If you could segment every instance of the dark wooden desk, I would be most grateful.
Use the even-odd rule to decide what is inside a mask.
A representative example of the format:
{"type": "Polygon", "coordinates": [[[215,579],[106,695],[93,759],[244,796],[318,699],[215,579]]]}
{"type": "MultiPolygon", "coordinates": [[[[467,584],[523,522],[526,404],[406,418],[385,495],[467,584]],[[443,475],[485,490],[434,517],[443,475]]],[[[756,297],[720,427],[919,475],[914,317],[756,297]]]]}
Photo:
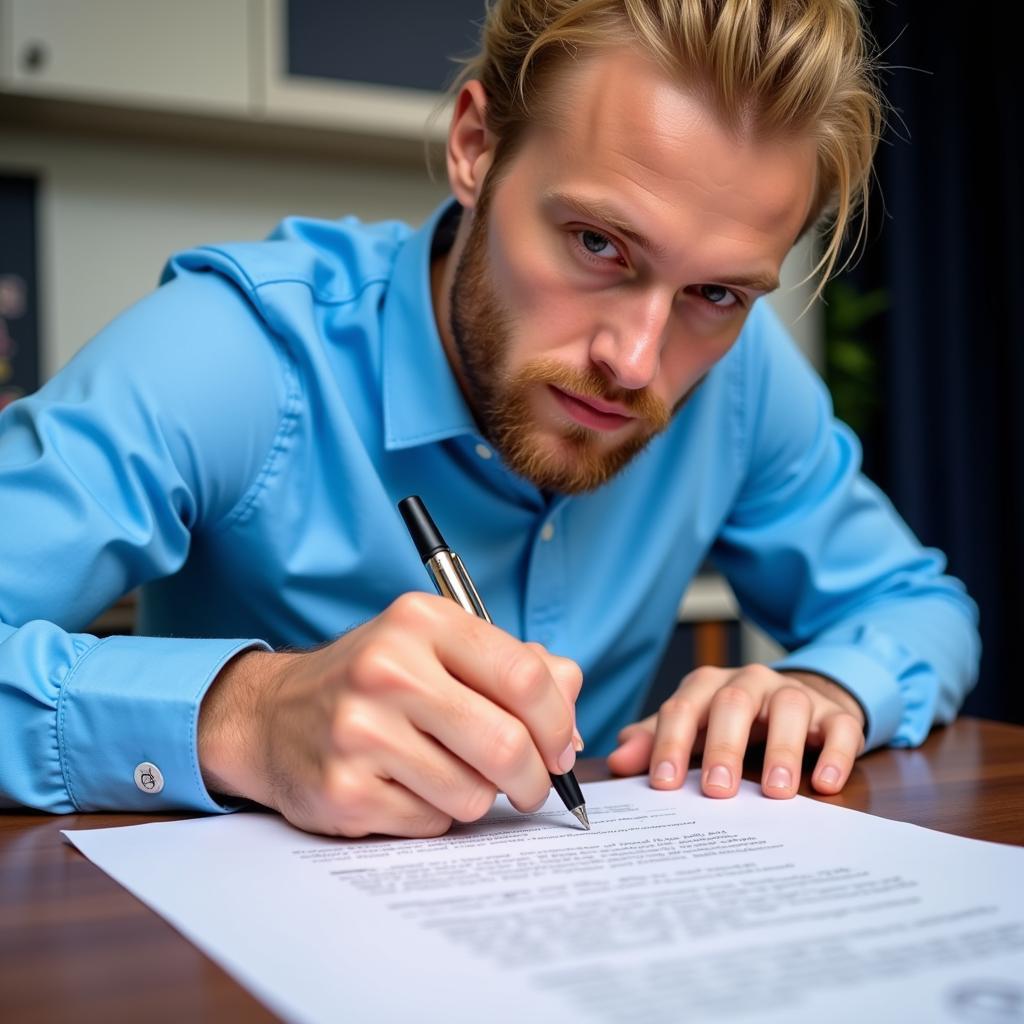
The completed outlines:
{"type": "MultiPolygon", "coordinates": [[[[28,1024],[38,1021],[193,1021],[198,1020],[267,1021],[275,1019],[234,981],[157,916],[63,841],[59,829],[106,827],[160,819],[133,815],[75,815],[58,817],[0,811],[0,1020],[28,1024]]],[[[1024,845],[1024,728],[966,718],[934,733],[920,750],[876,751],[860,760],[844,793],[829,802],[970,837],[1024,845]]],[[[581,761],[577,775],[586,782],[606,777],[603,761],[581,761]]],[[[747,777],[759,778],[754,763],[747,777]]]]}

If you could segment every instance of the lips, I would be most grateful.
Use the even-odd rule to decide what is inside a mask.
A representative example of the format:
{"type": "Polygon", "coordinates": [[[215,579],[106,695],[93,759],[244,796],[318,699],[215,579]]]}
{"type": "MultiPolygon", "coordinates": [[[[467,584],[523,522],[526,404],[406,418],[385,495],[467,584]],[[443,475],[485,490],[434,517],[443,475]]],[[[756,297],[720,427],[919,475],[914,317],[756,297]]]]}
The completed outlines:
{"type": "Polygon", "coordinates": [[[627,412],[623,407],[600,399],[575,395],[554,386],[549,385],[560,407],[576,422],[591,429],[602,431],[613,431],[621,428],[636,418],[627,412]]]}

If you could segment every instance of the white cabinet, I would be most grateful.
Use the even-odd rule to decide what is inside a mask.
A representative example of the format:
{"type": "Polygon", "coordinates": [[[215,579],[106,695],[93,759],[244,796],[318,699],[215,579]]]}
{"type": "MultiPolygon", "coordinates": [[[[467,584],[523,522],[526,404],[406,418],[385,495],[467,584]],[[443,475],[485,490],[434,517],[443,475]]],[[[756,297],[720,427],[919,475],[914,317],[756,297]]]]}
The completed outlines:
{"type": "Polygon", "coordinates": [[[1,0],[0,9],[1,82],[5,92],[81,101],[195,113],[246,115],[251,112],[253,91],[251,50],[263,17],[261,0],[1,0]]]}
{"type": "Polygon", "coordinates": [[[294,75],[288,69],[287,0],[265,0],[263,34],[264,49],[262,53],[264,92],[261,100],[267,120],[301,123],[336,128],[361,134],[440,139],[444,138],[447,122],[440,93],[389,85],[294,75]]]}
{"type": "MultiPolygon", "coordinates": [[[[336,7],[285,0],[0,0],[0,103],[21,97],[35,99],[34,110],[45,104],[51,125],[73,122],[83,103],[100,112],[133,112],[132,128],[157,133],[172,122],[159,118],[140,125],[147,112],[204,118],[253,137],[262,130],[271,138],[275,129],[357,138],[417,141],[444,139],[448,116],[438,87],[411,87],[402,84],[410,56],[428,48],[443,68],[448,54],[471,47],[484,0],[448,0],[448,7],[411,7],[403,0],[380,0],[375,7],[338,2],[336,7]],[[312,43],[323,69],[313,73],[290,66],[298,53],[300,66],[312,43]],[[416,27],[430,26],[436,37],[426,42],[417,37],[416,27]],[[375,81],[360,80],[370,66],[375,81]],[[52,121],[55,108],[64,120],[52,121]],[[365,37],[365,53],[357,48],[365,37]]],[[[10,114],[9,103],[0,110],[0,121],[10,114]]]]}

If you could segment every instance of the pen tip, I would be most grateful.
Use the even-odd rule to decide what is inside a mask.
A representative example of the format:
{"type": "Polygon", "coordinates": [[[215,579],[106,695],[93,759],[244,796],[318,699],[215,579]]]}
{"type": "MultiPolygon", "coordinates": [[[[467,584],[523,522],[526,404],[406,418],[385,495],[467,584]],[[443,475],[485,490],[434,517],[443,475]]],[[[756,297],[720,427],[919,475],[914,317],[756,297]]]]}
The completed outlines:
{"type": "Polygon", "coordinates": [[[580,822],[586,830],[590,830],[591,826],[589,820],[585,807],[581,805],[579,807],[572,809],[572,813],[580,822]]]}

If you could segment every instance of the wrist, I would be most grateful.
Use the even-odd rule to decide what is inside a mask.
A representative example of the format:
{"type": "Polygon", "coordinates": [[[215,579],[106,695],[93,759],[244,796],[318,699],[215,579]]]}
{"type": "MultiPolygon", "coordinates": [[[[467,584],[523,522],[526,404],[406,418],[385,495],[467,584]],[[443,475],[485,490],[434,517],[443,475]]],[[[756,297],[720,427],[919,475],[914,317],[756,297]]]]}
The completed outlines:
{"type": "Polygon", "coordinates": [[[269,795],[264,782],[266,775],[262,762],[265,745],[261,738],[266,700],[282,660],[289,657],[256,649],[241,653],[226,664],[210,686],[200,706],[198,725],[198,755],[203,781],[209,791],[226,797],[247,799],[266,804],[269,795]]]}

